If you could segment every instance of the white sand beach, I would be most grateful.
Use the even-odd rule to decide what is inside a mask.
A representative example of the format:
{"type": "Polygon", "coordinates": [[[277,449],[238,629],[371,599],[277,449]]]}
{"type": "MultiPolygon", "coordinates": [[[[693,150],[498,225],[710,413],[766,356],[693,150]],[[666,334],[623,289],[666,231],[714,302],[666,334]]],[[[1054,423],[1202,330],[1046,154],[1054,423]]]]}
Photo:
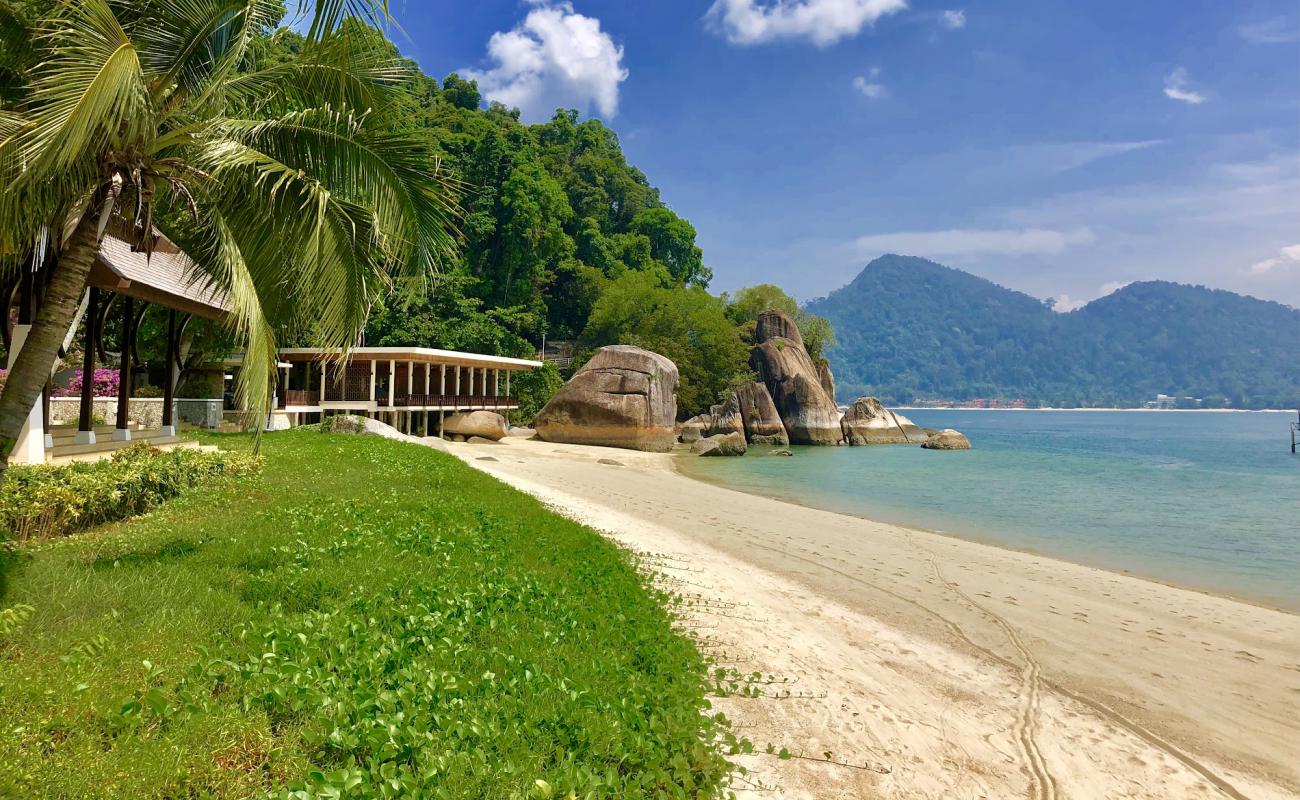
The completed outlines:
{"type": "Polygon", "coordinates": [[[737,785],[741,797],[830,798],[1300,798],[1300,616],[1075,564],[739,493],[677,475],[672,456],[512,439],[501,445],[449,445],[455,455],[640,552],[662,574],[666,587],[700,603],[685,627],[723,667],[775,677],[759,698],[727,697],[715,702],[757,752],[740,760],[751,772],[737,785]],[[787,761],[764,753],[769,743],[793,754],[787,761]]]}

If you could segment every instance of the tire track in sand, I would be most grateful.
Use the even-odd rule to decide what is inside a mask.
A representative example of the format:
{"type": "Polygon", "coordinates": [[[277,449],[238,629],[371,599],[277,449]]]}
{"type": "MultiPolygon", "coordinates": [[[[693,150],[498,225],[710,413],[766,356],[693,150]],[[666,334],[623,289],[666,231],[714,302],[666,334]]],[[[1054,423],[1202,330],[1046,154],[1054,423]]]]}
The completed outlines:
{"type": "Polygon", "coordinates": [[[936,578],[948,589],[977,609],[999,626],[1022,659],[1020,700],[1015,730],[1021,756],[1030,773],[1031,785],[1030,797],[1034,800],[1056,800],[1058,795],[1056,780],[1049,770],[1037,743],[1038,715],[1042,686],[1040,665],[1023,643],[1016,629],[999,616],[973,600],[945,577],[935,555],[925,548],[921,548],[927,555],[927,559],[936,578]]]}

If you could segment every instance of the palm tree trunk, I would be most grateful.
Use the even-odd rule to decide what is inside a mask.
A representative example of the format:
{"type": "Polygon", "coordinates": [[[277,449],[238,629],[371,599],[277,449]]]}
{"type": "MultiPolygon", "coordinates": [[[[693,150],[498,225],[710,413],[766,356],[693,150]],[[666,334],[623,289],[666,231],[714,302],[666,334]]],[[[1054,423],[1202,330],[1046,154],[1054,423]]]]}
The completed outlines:
{"type": "Polygon", "coordinates": [[[93,262],[99,250],[94,215],[87,213],[78,224],[59,258],[55,259],[42,303],[33,325],[8,375],[0,400],[0,484],[3,480],[9,457],[16,445],[20,431],[46,383],[69,328],[72,323],[93,262]]]}

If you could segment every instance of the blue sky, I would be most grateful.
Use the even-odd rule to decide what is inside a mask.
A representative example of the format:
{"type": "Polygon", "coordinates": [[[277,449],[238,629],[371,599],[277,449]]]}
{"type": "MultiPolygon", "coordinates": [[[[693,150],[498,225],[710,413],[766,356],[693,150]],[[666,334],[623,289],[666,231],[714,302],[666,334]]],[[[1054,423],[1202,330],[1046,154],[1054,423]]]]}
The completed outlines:
{"type": "Polygon", "coordinates": [[[873,257],[888,251],[927,256],[1039,297],[1057,297],[1069,308],[1135,280],[1159,278],[1224,288],[1300,306],[1300,5],[1292,0],[1201,2],[1197,0],[995,0],[973,4],[917,0],[482,0],[472,3],[393,1],[399,46],[433,76],[472,72],[490,96],[522,108],[526,120],[544,120],[558,104],[600,117],[618,132],[630,161],[645,171],[669,205],[695,225],[718,291],[773,281],[805,301],[845,284],[873,257]]]}

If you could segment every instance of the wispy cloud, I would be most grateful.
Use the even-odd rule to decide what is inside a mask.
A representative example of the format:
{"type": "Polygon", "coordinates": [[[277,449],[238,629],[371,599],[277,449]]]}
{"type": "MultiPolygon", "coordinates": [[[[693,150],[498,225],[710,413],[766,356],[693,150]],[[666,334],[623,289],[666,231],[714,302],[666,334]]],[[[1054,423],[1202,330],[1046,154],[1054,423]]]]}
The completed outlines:
{"type": "Polygon", "coordinates": [[[889,252],[935,257],[986,255],[1057,255],[1074,246],[1090,244],[1096,238],[1089,228],[1062,230],[1038,228],[1016,229],[955,229],[936,231],[899,232],[862,236],[855,240],[854,246],[860,255],[866,256],[889,252]]]}
{"type": "Polygon", "coordinates": [[[1300,42],[1300,21],[1283,16],[1278,16],[1267,19],[1243,24],[1238,27],[1238,33],[1246,41],[1252,44],[1276,44],[1300,42]]]}
{"type": "Polygon", "coordinates": [[[1110,142],[1090,141],[1062,142],[1043,142],[1006,147],[1006,156],[1018,164],[1038,169],[1049,174],[1067,172],[1107,158],[1142,150],[1163,144],[1165,140],[1143,140],[1110,142]]]}
{"type": "Polygon", "coordinates": [[[955,10],[944,10],[941,15],[941,21],[944,26],[951,30],[957,30],[965,27],[967,23],[965,9],[955,10]]]}
{"type": "Polygon", "coordinates": [[[856,35],[882,17],[907,9],[907,0],[774,0],[770,3],[759,0],[715,0],[706,15],[707,24],[733,44],[753,45],[785,40],[805,40],[821,48],[856,35]]]}
{"type": "Polygon", "coordinates": [[[888,95],[887,88],[879,80],[881,72],[880,67],[872,67],[867,76],[858,76],[853,79],[852,84],[855,89],[867,98],[873,99],[881,99],[888,95]]]}
{"type": "Polygon", "coordinates": [[[1257,262],[1249,267],[1249,272],[1254,275],[1261,275],[1269,273],[1281,268],[1289,268],[1300,261],[1300,243],[1280,248],[1277,256],[1257,262]]]}
{"type": "Polygon", "coordinates": [[[532,9],[513,30],[493,34],[486,47],[492,66],[484,70],[462,69],[464,76],[478,81],[487,99],[519,108],[525,121],[544,121],[559,107],[575,107],[585,111],[594,110],[606,118],[617,115],[620,85],[629,75],[622,63],[623,51],[602,28],[599,20],[576,12],[570,3],[545,0],[529,0],[532,9]]]}
{"type": "Polygon", "coordinates": [[[1206,101],[1206,97],[1202,94],[1189,88],[1189,82],[1187,72],[1184,68],[1179,67],[1165,77],[1164,94],[1171,99],[1198,106],[1206,101]]]}

